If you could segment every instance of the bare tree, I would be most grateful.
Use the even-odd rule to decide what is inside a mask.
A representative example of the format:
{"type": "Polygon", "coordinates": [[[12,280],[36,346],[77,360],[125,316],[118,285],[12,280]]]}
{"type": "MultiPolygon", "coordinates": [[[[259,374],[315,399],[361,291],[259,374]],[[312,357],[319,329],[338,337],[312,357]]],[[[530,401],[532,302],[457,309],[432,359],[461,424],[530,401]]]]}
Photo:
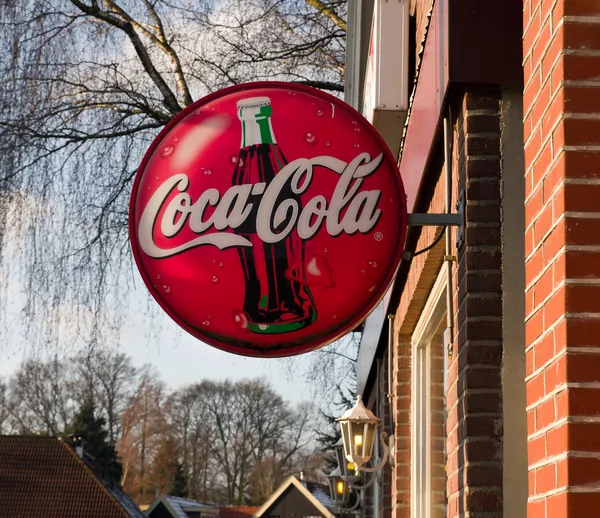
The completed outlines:
{"type": "Polygon", "coordinates": [[[297,471],[313,453],[311,425],[315,412],[311,405],[301,405],[295,409],[291,408],[270,386],[259,380],[234,382],[226,381],[219,382],[205,381],[179,391],[173,397],[179,402],[171,407],[173,429],[177,431],[179,423],[186,422],[189,427],[177,437],[185,442],[179,447],[185,457],[182,463],[186,468],[190,496],[203,500],[216,500],[228,504],[260,503],[292,472],[297,471]]]}
{"type": "MultiPolygon", "coordinates": [[[[130,258],[127,248],[127,202],[132,180],[143,153],[160,128],[174,115],[206,93],[238,82],[271,79],[291,80],[342,92],[346,4],[341,0],[57,0],[38,0],[27,2],[3,2],[0,6],[0,41],[5,52],[0,56],[0,154],[0,199],[7,208],[0,213],[0,230],[8,214],[12,216],[10,240],[19,257],[12,264],[21,264],[20,271],[28,299],[23,312],[43,344],[57,339],[57,329],[69,326],[79,340],[103,342],[104,333],[118,329],[125,318],[126,291],[131,287],[130,258]]],[[[3,232],[5,246],[9,236],[3,232]]]]}
{"type": "Polygon", "coordinates": [[[78,354],[72,361],[76,379],[73,388],[74,393],[79,392],[78,400],[81,405],[87,397],[91,397],[95,403],[101,417],[105,418],[108,434],[108,438],[111,445],[115,445],[120,437],[122,422],[121,416],[127,407],[136,388],[137,370],[132,364],[131,358],[127,355],[108,348],[92,349],[88,354],[78,354]]]}
{"type": "Polygon", "coordinates": [[[11,379],[9,400],[11,407],[11,413],[14,424],[13,428],[20,433],[45,433],[51,435],[61,435],[72,420],[76,405],[70,393],[68,375],[64,364],[55,358],[48,361],[32,359],[25,361],[11,379]]]}

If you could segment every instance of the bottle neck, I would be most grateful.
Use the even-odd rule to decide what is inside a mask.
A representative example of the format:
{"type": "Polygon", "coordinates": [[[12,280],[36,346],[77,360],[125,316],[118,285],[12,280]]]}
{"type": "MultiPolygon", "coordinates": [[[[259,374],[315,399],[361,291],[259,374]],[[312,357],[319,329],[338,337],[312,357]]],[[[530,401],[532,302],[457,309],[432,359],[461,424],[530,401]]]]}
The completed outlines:
{"type": "Polygon", "coordinates": [[[242,140],[241,147],[244,148],[254,145],[265,144],[276,144],[270,117],[265,117],[255,118],[251,118],[241,120],[242,126],[242,140]]]}

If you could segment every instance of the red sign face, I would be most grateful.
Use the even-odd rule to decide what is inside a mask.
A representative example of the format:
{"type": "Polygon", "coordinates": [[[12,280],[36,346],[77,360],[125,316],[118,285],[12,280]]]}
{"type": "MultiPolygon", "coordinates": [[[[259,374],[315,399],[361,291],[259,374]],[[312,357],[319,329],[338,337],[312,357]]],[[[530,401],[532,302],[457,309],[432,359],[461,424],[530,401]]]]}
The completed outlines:
{"type": "Polygon", "coordinates": [[[285,83],[255,83],[228,88],[198,101],[174,118],[153,142],[142,163],[134,184],[130,210],[130,234],[134,256],[146,285],[161,307],[182,327],[202,341],[229,352],[250,356],[292,356],[324,346],[352,330],[374,309],[388,287],[397,268],[405,238],[406,200],[396,164],[379,135],[361,115],[338,99],[314,89],[285,83]]]}

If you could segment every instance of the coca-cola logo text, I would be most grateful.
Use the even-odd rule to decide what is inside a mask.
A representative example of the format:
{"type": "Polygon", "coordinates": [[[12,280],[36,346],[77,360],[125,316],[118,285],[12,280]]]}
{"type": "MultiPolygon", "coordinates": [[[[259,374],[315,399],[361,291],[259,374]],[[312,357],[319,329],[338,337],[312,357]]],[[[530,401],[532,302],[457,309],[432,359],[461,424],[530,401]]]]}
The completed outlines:
{"type": "Polygon", "coordinates": [[[235,247],[252,246],[251,242],[243,236],[224,231],[229,229],[234,230],[242,225],[251,213],[253,205],[249,200],[251,195],[262,195],[257,214],[256,231],[261,240],[266,243],[275,243],[286,238],[295,226],[300,238],[310,240],[324,223],[328,234],[334,237],[343,232],[350,235],[357,232],[366,233],[373,229],[382,214],[378,205],[381,195],[381,190],[359,190],[364,179],[375,172],[382,161],[383,153],[371,160],[369,153],[361,153],[349,163],[330,156],[297,159],[285,166],[268,186],[265,182],[233,186],[221,196],[217,189],[206,189],[195,202],[187,191],[191,181],[186,174],[178,174],[169,178],[156,190],[144,210],[140,221],[138,236],[141,248],[151,258],[165,258],[201,245],[213,245],[220,249],[235,247]],[[313,196],[301,210],[296,199],[286,199],[277,203],[282,188],[288,183],[293,193],[299,195],[307,191],[312,183],[316,166],[341,175],[330,201],[321,195],[313,196]],[[157,226],[166,238],[174,238],[186,224],[199,237],[170,248],[161,248],[155,243],[154,236],[157,226]],[[216,207],[211,217],[205,217],[206,209],[210,206],[216,207]],[[285,227],[279,232],[273,231],[285,223],[285,227]],[[219,231],[205,234],[213,228],[219,231]],[[176,190],[176,196],[170,196],[176,190]]]}

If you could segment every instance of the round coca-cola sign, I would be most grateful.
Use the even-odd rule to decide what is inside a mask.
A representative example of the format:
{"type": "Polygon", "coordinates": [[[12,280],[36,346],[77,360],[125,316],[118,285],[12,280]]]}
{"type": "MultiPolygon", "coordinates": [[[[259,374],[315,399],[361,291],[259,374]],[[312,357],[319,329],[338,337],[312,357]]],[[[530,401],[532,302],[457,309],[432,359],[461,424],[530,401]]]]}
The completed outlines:
{"type": "Polygon", "coordinates": [[[240,85],[217,92],[198,101],[174,118],[153,142],[142,163],[134,184],[130,209],[130,236],[135,259],[146,285],[161,307],[181,326],[201,341],[227,351],[248,356],[282,357],[299,354],[324,346],[355,328],[378,304],[396,272],[405,238],[406,206],[404,191],[394,159],[377,132],[360,114],[338,99],[315,89],[292,84],[271,82],[240,85]]]}

